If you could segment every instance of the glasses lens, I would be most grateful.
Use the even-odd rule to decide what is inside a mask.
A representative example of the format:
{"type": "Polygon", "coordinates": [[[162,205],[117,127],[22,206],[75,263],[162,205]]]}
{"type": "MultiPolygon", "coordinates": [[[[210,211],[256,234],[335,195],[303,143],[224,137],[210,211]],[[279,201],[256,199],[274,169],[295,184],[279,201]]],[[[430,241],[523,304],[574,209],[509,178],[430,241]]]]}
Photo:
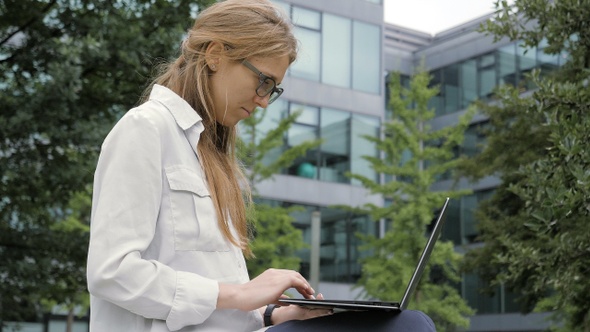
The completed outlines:
{"type": "Polygon", "coordinates": [[[268,104],[274,103],[273,102],[277,99],[278,99],[283,92],[283,89],[281,88],[276,88],[271,94],[269,98],[269,100],[268,104]]]}
{"type": "Polygon", "coordinates": [[[267,78],[260,82],[260,84],[257,89],[257,94],[261,97],[267,96],[270,93],[274,90],[276,85],[275,84],[274,80],[270,79],[271,78],[267,78]]]}

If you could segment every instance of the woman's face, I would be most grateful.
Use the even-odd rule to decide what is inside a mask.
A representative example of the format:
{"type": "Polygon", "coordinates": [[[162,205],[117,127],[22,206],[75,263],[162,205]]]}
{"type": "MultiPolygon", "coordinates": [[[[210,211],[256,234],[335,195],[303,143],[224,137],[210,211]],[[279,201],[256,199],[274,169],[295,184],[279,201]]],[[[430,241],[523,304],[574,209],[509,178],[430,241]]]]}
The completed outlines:
{"type": "MultiPolygon", "coordinates": [[[[212,69],[213,73],[211,77],[211,85],[213,96],[214,112],[217,122],[225,126],[230,127],[236,125],[239,121],[248,117],[254,112],[257,107],[266,108],[271,94],[261,97],[257,94],[256,90],[260,83],[259,75],[242,63],[220,58],[214,65],[212,69]]],[[[247,60],[263,74],[274,79],[278,87],[282,81],[289,65],[289,57],[287,55],[277,58],[252,58],[247,60]]]]}

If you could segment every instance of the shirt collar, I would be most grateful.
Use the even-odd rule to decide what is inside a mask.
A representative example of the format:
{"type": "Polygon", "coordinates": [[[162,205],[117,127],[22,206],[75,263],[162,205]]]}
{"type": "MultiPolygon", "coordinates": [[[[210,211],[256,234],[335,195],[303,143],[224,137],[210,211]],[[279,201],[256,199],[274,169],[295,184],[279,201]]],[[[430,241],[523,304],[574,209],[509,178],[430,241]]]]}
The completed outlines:
{"type": "Polygon", "coordinates": [[[170,112],[173,116],[179,127],[186,130],[203,120],[200,116],[186,101],[171,90],[161,85],[154,84],[149,99],[151,100],[155,100],[163,104],[170,112]]]}

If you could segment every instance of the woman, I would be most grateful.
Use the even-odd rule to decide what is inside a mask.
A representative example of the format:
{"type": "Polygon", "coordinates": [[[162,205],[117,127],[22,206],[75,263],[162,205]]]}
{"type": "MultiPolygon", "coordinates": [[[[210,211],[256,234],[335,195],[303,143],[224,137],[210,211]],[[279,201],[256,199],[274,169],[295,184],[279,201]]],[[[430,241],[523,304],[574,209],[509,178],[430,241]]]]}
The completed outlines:
{"type": "MultiPolygon", "coordinates": [[[[252,280],[248,278],[244,257],[250,255],[245,211],[250,198],[234,153],[237,122],[251,115],[257,107],[265,108],[282,93],[281,83],[288,67],[296,58],[297,44],[288,21],[268,0],[229,0],[217,3],[200,13],[182,46],[180,56],[165,68],[146,91],[142,104],[128,112],[115,126],[104,141],[95,176],[88,264],[88,285],[91,296],[90,331],[257,331],[274,324],[271,329],[298,330],[297,322],[314,317],[312,327],[336,327],[355,314],[337,314],[338,320],[325,319],[331,312],[324,310],[308,310],[295,306],[276,307],[277,301],[287,289],[293,288],[305,298],[314,298],[314,291],[306,280],[296,271],[271,269],[252,280]]],[[[406,312],[398,316],[379,316],[389,324],[410,323],[428,318],[420,313],[406,312]]]]}

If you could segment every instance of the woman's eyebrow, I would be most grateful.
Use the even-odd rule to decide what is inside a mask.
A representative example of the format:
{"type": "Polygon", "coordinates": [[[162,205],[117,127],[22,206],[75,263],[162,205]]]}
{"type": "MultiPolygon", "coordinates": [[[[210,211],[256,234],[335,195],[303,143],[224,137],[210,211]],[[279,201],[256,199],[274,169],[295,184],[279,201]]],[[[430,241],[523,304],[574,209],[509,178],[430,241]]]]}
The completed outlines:
{"type": "MultiPolygon", "coordinates": [[[[272,75],[273,74],[268,74],[261,71],[262,74],[270,78],[271,78],[276,81],[277,80],[276,76],[272,75]]],[[[277,84],[278,86],[278,83],[277,84]]]]}

